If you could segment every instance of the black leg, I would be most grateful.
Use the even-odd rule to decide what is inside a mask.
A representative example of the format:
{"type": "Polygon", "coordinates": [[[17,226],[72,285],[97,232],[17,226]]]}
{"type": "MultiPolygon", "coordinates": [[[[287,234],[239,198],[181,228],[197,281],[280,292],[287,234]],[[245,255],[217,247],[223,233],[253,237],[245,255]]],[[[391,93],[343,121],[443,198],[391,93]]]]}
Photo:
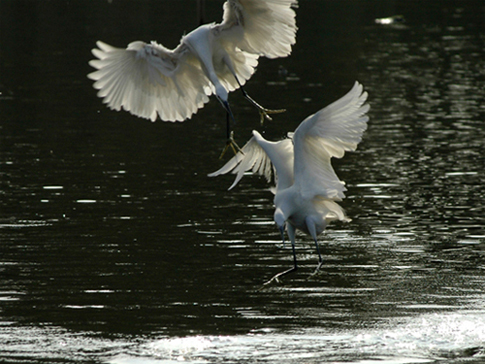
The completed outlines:
{"type": "Polygon", "coordinates": [[[309,278],[310,278],[316,275],[320,270],[323,264],[323,260],[320,253],[319,246],[317,240],[315,240],[315,243],[318,256],[319,260],[319,262],[314,272],[311,274],[309,278]]]}
{"type": "Polygon", "coordinates": [[[226,136],[229,141],[231,134],[231,117],[229,111],[227,111],[226,114],[226,136]]]}
{"type": "Polygon", "coordinates": [[[320,263],[322,263],[323,260],[320,253],[319,246],[317,240],[315,240],[315,244],[317,253],[318,254],[319,262],[320,263]]]}
{"type": "Polygon", "coordinates": [[[312,276],[316,274],[320,269],[323,264],[323,260],[321,256],[318,242],[317,237],[317,233],[315,224],[311,217],[307,217],[305,220],[306,225],[309,232],[312,237],[313,237],[316,249],[318,256],[319,263],[315,271],[312,275],[312,276]]]}
{"type": "Polygon", "coordinates": [[[234,133],[231,129],[231,121],[235,123],[235,120],[231,111],[228,104],[227,103],[226,114],[226,135],[227,137],[226,144],[219,158],[221,160],[224,155],[230,147],[233,151],[235,155],[239,152],[243,154],[244,154],[241,149],[237,144],[234,139],[234,133]]]}
{"type": "Polygon", "coordinates": [[[255,100],[251,98],[242,85],[236,76],[234,75],[237,82],[242,92],[244,97],[252,104],[257,108],[260,114],[261,120],[261,125],[263,125],[264,119],[271,120],[273,119],[269,116],[269,114],[282,113],[286,111],[286,109],[279,109],[275,110],[267,109],[262,106],[255,101],[255,100]]]}

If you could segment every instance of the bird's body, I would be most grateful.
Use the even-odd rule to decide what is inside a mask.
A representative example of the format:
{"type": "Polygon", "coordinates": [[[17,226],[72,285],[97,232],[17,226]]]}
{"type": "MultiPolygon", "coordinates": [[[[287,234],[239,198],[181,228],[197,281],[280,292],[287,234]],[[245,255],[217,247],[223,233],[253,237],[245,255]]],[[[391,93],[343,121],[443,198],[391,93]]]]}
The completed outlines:
{"type": "Polygon", "coordinates": [[[182,44],[186,45],[187,47],[194,56],[199,59],[202,69],[214,86],[216,95],[222,99],[227,99],[227,91],[225,87],[223,87],[217,76],[217,71],[223,72],[226,66],[229,70],[233,69],[232,63],[227,52],[222,46],[219,38],[216,37],[213,25],[203,25],[182,38],[182,44]]]}
{"type": "Polygon", "coordinates": [[[229,114],[228,93],[242,86],[253,75],[260,56],[271,58],[288,56],[295,41],[296,28],[294,6],[297,0],[229,0],[224,3],[223,22],[202,25],[183,37],[177,47],[171,50],[155,42],[149,44],[139,41],[131,42],[126,49],[116,48],[98,40],[97,47],[92,52],[98,59],[90,61],[90,65],[98,69],[87,76],[95,81],[94,87],[99,90],[98,94],[110,108],[117,110],[124,109],[137,116],[155,121],[157,117],[166,121],[182,121],[190,117],[209,100],[208,96],[215,94],[229,114]]]}
{"type": "Polygon", "coordinates": [[[286,219],[287,222],[296,229],[302,231],[307,234],[311,235],[310,226],[314,227],[316,235],[321,234],[325,229],[328,223],[326,219],[330,220],[330,216],[328,212],[332,211],[332,207],[338,210],[337,203],[333,206],[329,206],[331,200],[322,198],[307,199],[294,187],[289,188],[279,192],[275,197],[274,202],[276,207],[286,219]]]}
{"type": "Polygon", "coordinates": [[[271,142],[264,139],[257,131],[253,131],[253,136],[237,155],[230,160],[219,170],[208,176],[215,176],[231,172],[238,175],[230,189],[238,183],[246,171],[251,170],[255,173],[263,175],[270,181],[273,173],[276,183],[274,203],[275,207],[274,219],[281,232],[286,228],[293,247],[294,267],[275,276],[273,280],[297,269],[294,246],[296,229],[308,234],[314,239],[319,257],[319,270],[322,261],[318,248],[317,236],[324,231],[328,223],[334,220],[350,221],[341,207],[337,202],[345,197],[345,183],[339,180],[331,164],[331,157],[341,158],[346,151],[354,151],[359,143],[366,128],[368,119],[366,115],[369,107],[365,102],[367,97],[360,84],[356,82],[353,88],[343,97],[315,114],[308,117],[299,125],[295,132],[288,134],[289,138],[276,142],[271,142]]]}

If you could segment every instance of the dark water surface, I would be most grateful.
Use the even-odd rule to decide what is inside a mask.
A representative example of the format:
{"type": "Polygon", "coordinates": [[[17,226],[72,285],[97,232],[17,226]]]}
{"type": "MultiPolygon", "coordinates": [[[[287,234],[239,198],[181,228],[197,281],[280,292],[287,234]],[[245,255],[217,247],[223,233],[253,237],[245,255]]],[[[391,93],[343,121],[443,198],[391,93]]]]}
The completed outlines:
{"type": "MultiPolygon", "coordinates": [[[[121,47],[134,40],[155,40],[174,48],[182,34],[197,26],[196,1],[0,1],[0,361],[24,363],[81,362],[142,363],[300,363],[351,362],[356,363],[481,362],[485,356],[485,4],[481,1],[302,1],[297,13],[299,32],[291,58],[262,61],[246,90],[264,106],[288,109],[261,128],[256,111],[237,92],[230,95],[237,120],[236,137],[242,145],[255,127],[272,140],[295,128],[305,117],[346,93],[357,79],[369,90],[370,126],[357,152],[335,162],[338,175],[348,183],[348,197],[342,204],[353,221],[331,225],[320,240],[325,262],[321,274],[309,279],[317,261],[310,238],[300,235],[297,253],[302,268],[278,285],[262,289],[262,283],[291,264],[291,250],[279,248],[280,238],[272,220],[272,197],[263,178],[246,176],[234,191],[227,192],[232,176],[209,179],[206,175],[222,166],[218,156],[224,143],[224,112],[215,99],[186,123],[151,122],[105,108],[88,79],[90,50],[98,39],[121,47]],[[387,26],[374,23],[374,19],[402,13],[406,22],[387,26]]],[[[207,21],[220,20],[222,1],[207,1],[207,21]]]]}

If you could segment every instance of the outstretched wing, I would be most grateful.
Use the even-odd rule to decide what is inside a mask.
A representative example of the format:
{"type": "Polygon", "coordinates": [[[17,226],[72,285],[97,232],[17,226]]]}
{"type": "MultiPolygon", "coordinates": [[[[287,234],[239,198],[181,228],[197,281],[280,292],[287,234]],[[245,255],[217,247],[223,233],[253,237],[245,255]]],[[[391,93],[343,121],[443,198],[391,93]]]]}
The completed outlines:
{"type": "MultiPolygon", "coordinates": [[[[230,92],[234,91],[245,84],[247,80],[249,80],[254,73],[258,64],[259,55],[257,54],[247,52],[239,49],[231,39],[227,38],[220,38],[219,41],[230,59],[229,66],[224,60],[220,62],[217,58],[213,58],[215,71],[218,79],[225,88],[230,92]],[[237,79],[233,76],[236,75],[237,79]]],[[[213,29],[217,28],[216,24],[213,29]]]]}
{"type": "Polygon", "coordinates": [[[200,68],[200,63],[196,61],[187,48],[182,43],[174,50],[169,50],[154,42],[150,44],[139,41],[130,43],[126,49],[116,48],[98,40],[97,47],[91,51],[98,59],[90,61],[89,64],[98,70],[87,75],[90,79],[95,80],[94,87],[99,90],[98,95],[110,108],[118,111],[122,108],[137,116],[155,121],[158,115],[163,121],[182,121],[190,117],[209,100],[208,96],[212,94],[211,84],[200,68]]]}
{"type": "Polygon", "coordinates": [[[297,29],[295,18],[296,14],[292,7],[296,7],[298,0],[227,0],[224,4],[224,9],[223,20],[219,27],[221,37],[231,38],[237,47],[243,51],[264,56],[268,58],[286,57],[291,53],[292,45],[296,42],[295,38],[297,29]]]}
{"type": "Polygon", "coordinates": [[[363,133],[367,127],[369,104],[364,104],[367,98],[367,93],[363,91],[362,85],[356,82],[353,87],[345,96],[311,116],[305,119],[295,131],[294,138],[295,158],[294,162],[295,178],[295,185],[305,197],[310,198],[317,196],[338,200],[345,197],[344,192],[346,190],[344,182],[340,181],[332,167],[331,162],[332,157],[342,158],[346,151],[354,151],[361,140],[363,133]]]}
{"type": "Polygon", "coordinates": [[[213,177],[230,172],[236,174],[236,178],[229,190],[236,186],[246,172],[250,170],[255,174],[263,175],[270,183],[274,175],[276,187],[278,189],[289,187],[293,182],[293,146],[290,138],[277,142],[270,142],[264,139],[257,131],[253,131],[253,136],[242,149],[242,153],[238,153],[219,170],[208,175],[209,177],[213,177]]]}

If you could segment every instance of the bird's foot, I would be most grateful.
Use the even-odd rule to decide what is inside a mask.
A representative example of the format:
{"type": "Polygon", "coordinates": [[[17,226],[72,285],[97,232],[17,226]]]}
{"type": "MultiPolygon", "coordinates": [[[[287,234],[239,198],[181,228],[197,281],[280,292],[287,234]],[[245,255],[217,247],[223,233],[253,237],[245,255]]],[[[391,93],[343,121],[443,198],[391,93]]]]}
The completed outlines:
{"type": "Polygon", "coordinates": [[[317,267],[313,273],[307,278],[310,279],[314,277],[319,273],[321,268],[323,264],[323,261],[320,261],[317,267]]]}
{"type": "Polygon", "coordinates": [[[274,282],[279,283],[281,283],[279,279],[281,277],[297,270],[297,267],[293,267],[285,271],[279,273],[274,276],[268,281],[264,283],[263,282],[263,286],[266,286],[274,282]]]}
{"type": "Polygon", "coordinates": [[[282,282],[278,279],[278,275],[277,275],[273,277],[268,281],[264,283],[263,282],[263,286],[262,288],[266,287],[267,286],[268,286],[274,282],[278,284],[282,282]]]}
{"type": "Polygon", "coordinates": [[[282,282],[279,280],[280,274],[277,274],[269,280],[261,285],[258,290],[259,291],[261,291],[271,287],[271,286],[280,285],[282,282]]]}
{"type": "Polygon", "coordinates": [[[269,115],[270,114],[276,114],[286,112],[286,109],[267,109],[262,106],[253,99],[243,90],[244,95],[248,101],[254,105],[258,110],[260,114],[260,119],[261,125],[263,125],[265,119],[269,121],[273,120],[272,119],[269,115]]]}
{"type": "Polygon", "coordinates": [[[272,118],[268,115],[271,114],[276,114],[286,112],[286,109],[267,109],[259,105],[256,107],[258,107],[260,115],[260,119],[261,125],[263,125],[265,119],[269,121],[272,121],[272,118]]]}
{"type": "Polygon", "coordinates": [[[235,132],[231,131],[230,135],[226,142],[226,144],[219,158],[220,160],[224,156],[228,149],[231,148],[235,155],[239,152],[243,154],[244,154],[241,149],[237,144],[234,139],[234,133],[235,132]]]}

